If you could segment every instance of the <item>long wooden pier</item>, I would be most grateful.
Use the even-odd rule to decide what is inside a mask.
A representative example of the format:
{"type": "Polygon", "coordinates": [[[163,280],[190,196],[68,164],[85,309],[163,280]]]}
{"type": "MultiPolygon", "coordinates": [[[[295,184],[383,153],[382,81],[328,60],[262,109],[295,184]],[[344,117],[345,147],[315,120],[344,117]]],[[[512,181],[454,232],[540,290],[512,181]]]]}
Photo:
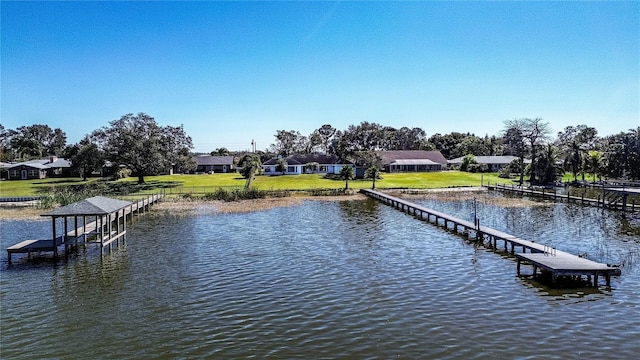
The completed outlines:
{"type": "Polygon", "coordinates": [[[640,203],[633,200],[629,204],[628,199],[629,196],[640,196],[640,189],[628,188],[606,187],[602,188],[602,197],[594,198],[585,197],[583,192],[580,196],[572,195],[568,192],[565,194],[558,194],[555,189],[549,190],[542,189],[538,190],[529,188],[525,188],[513,185],[510,186],[498,184],[488,184],[486,187],[490,190],[496,190],[526,196],[537,197],[555,201],[562,201],[571,202],[583,205],[606,208],[625,211],[636,211],[640,210],[640,203]]]}
{"type": "Polygon", "coordinates": [[[85,245],[95,243],[100,245],[101,251],[107,246],[110,251],[112,243],[118,243],[126,234],[127,217],[131,220],[135,214],[148,211],[151,206],[159,201],[163,197],[162,193],[131,202],[99,197],[89,199],[60,208],[44,214],[41,216],[50,216],[52,220],[52,239],[24,240],[7,248],[8,258],[8,263],[12,265],[12,255],[16,253],[26,253],[29,258],[31,253],[52,252],[57,259],[59,246],[64,245],[64,254],[68,254],[69,246],[85,245]],[[58,218],[63,218],[63,233],[59,236],[56,224],[58,218]],[[69,218],[73,219],[73,229],[69,230],[69,218]],[[98,199],[94,202],[88,201],[92,199],[98,199]],[[78,224],[81,217],[81,225],[78,224]]]}
{"type": "Polygon", "coordinates": [[[538,270],[551,272],[553,284],[560,276],[594,276],[593,286],[598,286],[598,276],[603,276],[606,280],[606,286],[610,287],[610,277],[621,273],[619,268],[600,263],[558,250],[552,247],[533,241],[522,239],[510,234],[481,225],[477,219],[473,222],[464,220],[384,193],[363,188],[362,193],[395,208],[421,219],[470,238],[474,238],[484,244],[487,240],[489,245],[497,250],[499,241],[504,244],[504,250],[517,257],[517,274],[521,277],[521,265],[527,263],[533,266],[533,277],[536,277],[538,270]],[[516,249],[522,250],[516,253],[516,249]]]}

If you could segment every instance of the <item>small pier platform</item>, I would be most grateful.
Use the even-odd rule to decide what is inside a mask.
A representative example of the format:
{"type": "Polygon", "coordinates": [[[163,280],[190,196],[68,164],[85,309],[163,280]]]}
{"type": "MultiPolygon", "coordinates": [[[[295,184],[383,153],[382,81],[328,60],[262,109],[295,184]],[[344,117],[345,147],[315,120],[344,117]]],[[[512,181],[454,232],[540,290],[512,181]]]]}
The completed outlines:
{"type": "Polygon", "coordinates": [[[534,278],[538,270],[551,272],[554,284],[559,276],[594,276],[593,286],[598,286],[598,275],[604,275],[608,286],[610,286],[610,276],[620,274],[619,268],[596,262],[568,253],[564,252],[543,244],[520,238],[510,234],[481,225],[478,219],[474,222],[468,221],[380,192],[363,188],[361,192],[366,195],[414,216],[420,219],[471,238],[481,241],[497,249],[499,242],[504,244],[504,251],[514,255],[518,261],[517,266],[518,275],[521,275],[520,270],[523,263],[532,264],[534,278]],[[515,251],[521,248],[521,252],[515,251]]]}
{"type": "Polygon", "coordinates": [[[517,274],[521,277],[521,262],[529,262],[533,268],[533,273],[532,275],[535,279],[538,267],[544,269],[552,274],[552,282],[555,282],[559,276],[580,276],[585,275],[594,277],[593,283],[597,286],[599,275],[603,275],[606,280],[606,286],[610,288],[610,279],[612,275],[619,275],[619,269],[611,267],[606,264],[596,262],[567,253],[562,253],[558,254],[554,253],[518,253],[514,255],[517,257],[517,274]]]}
{"type": "Polygon", "coordinates": [[[70,246],[85,245],[96,242],[103,249],[108,246],[111,250],[111,243],[124,239],[126,233],[127,215],[131,220],[133,215],[148,210],[150,206],[159,201],[164,195],[158,194],[133,202],[114,199],[99,196],[83,200],[51,211],[41,215],[51,217],[52,223],[52,239],[26,240],[22,241],[7,248],[8,258],[8,263],[12,265],[12,255],[18,253],[26,253],[28,257],[32,253],[53,252],[53,256],[57,259],[59,246],[64,245],[64,255],[68,254],[70,246]],[[63,233],[59,234],[58,219],[62,220],[63,233]],[[72,222],[73,229],[69,230],[70,222],[72,222]]]}

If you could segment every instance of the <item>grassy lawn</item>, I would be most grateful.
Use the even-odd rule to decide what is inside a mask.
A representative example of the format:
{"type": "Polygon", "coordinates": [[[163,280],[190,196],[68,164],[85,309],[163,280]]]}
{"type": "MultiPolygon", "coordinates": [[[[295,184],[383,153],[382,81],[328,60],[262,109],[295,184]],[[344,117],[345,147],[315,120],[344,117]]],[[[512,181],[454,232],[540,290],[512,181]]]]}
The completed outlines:
{"type": "MultiPolygon", "coordinates": [[[[0,196],[6,197],[15,196],[29,196],[40,195],[42,191],[52,186],[77,185],[85,182],[80,178],[46,178],[48,179],[28,180],[19,180],[7,181],[9,180],[0,181],[0,196]]],[[[96,181],[100,179],[93,178],[88,180],[88,182],[96,181]]]]}
{"type": "MultiPolygon", "coordinates": [[[[459,186],[480,186],[482,180],[485,185],[489,182],[511,183],[510,180],[498,178],[497,173],[488,173],[480,174],[455,171],[438,172],[382,174],[383,180],[376,180],[376,188],[382,189],[401,188],[413,188],[417,189],[440,188],[459,186]]],[[[168,193],[195,192],[211,192],[219,187],[244,187],[246,181],[238,173],[224,174],[192,175],[174,175],[152,176],[145,177],[148,190],[155,193],[161,188],[165,188],[168,193]]],[[[323,175],[315,174],[304,175],[266,176],[257,176],[253,183],[255,188],[262,190],[301,190],[324,189],[344,189],[345,181],[325,179],[323,175]]],[[[15,181],[0,181],[0,196],[21,196],[38,195],[38,190],[51,186],[74,185],[84,184],[80,178],[69,178],[65,179],[51,179],[15,181]]],[[[354,189],[371,188],[372,182],[368,180],[349,180],[349,187],[354,189]]],[[[116,181],[124,185],[137,182],[137,178],[133,177],[116,181]]],[[[89,181],[102,181],[99,179],[90,179],[89,181]]]]}

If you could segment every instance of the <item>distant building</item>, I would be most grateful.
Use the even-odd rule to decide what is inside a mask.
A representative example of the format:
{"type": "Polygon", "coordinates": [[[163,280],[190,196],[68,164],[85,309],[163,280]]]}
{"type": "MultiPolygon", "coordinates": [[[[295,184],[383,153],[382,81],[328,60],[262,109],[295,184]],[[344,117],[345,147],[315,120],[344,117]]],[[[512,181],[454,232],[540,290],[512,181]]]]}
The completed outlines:
{"type": "Polygon", "coordinates": [[[234,156],[220,156],[202,155],[194,156],[197,166],[195,173],[226,173],[235,171],[234,162],[234,156]]]}
{"type": "Polygon", "coordinates": [[[33,160],[4,166],[8,173],[8,180],[20,180],[41,179],[49,177],[67,177],[71,176],[71,162],[67,160],[52,156],[47,159],[33,160]]]}
{"type": "MultiPolygon", "coordinates": [[[[339,158],[335,155],[317,154],[297,154],[284,158],[287,164],[287,168],[284,174],[291,175],[310,173],[319,173],[338,174],[344,165],[354,167],[350,162],[347,162],[339,158]]],[[[276,170],[279,158],[271,158],[263,163],[262,167],[265,175],[278,175],[284,172],[276,170]]]]}
{"type": "Polygon", "coordinates": [[[379,151],[375,153],[380,157],[385,171],[390,173],[397,172],[420,172],[441,171],[447,169],[447,161],[440,151],[410,150],[393,150],[391,151],[379,151]]]}

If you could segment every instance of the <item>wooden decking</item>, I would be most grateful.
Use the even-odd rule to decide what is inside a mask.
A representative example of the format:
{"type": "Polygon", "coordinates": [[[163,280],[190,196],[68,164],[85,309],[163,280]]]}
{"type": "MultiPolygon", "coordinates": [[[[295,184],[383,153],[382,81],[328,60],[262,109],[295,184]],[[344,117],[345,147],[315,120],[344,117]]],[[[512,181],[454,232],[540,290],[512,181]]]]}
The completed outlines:
{"type": "Polygon", "coordinates": [[[84,225],[77,226],[78,216],[74,216],[75,224],[70,232],[67,227],[67,219],[64,220],[64,228],[65,232],[61,235],[56,235],[55,224],[55,217],[53,220],[53,238],[55,238],[55,246],[54,239],[24,240],[7,248],[8,258],[8,263],[12,265],[12,255],[18,253],[26,253],[29,257],[32,253],[49,252],[53,252],[55,258],[59,246],[64,245],[66,254],[69,246],[94,243],[99,244],[103,250],[106,246],[110,247],[113,242],[117,242],[126,235],[126,225],[127,215],[131,220],[134,215],[148,210],[150,206],[159,201],[164,195],[158,194],[131,203],[125,207],[119,209],[115,218],[108,216],[95,216],[95,220],[89,221],[90,216],[82,216],[84,225]],[[115,221],[116,226],[112,226],[115,221]]]}
{"type": "Polygon", "coordinates": [[[431,209],[413,203],[378,191],[364,189],[360,191],[366,195],[430,223],[438,225],[470,238],[475,237],[477,241],[487,242],[496,250],[500,241],[504,244],[504,250],[515,256],[518,261],[517,269],[518,275],[521,275],[520,270],[523,263],[531,264],[534,268],[533,274],[535,278],[538,269],[551,272],[553,283],[560,276],[571,276],[594,275],[594,286],[597,286],[598,275],[605,275],[607,286],[610,286],[610,275],[619,275],[620,271],[618,267],[613,267],[576,256],[534,241],[522,239],[513,235],[481,225],[479,221],[471,222],[431,209]],[[516,253],[516,248],[520,248],[522,252],[516,253]]]}
{"type": "Polygon", "coordinates": [[[521,264],[524,260],[533,266],[533,271],[532,275],[535,279],[537,273],[537,269],[541,268],[551,273],[553,282],[555,282],[559,276],[580,276],[585,275],[594,277],[594,284],[598,284],[598,278],[601,274],[605,277],[607,287],[609,287],[611,275],[619,275],[619,269],[611,267],[606,264],[599,263],[567,253],[556,254],[540,253],[517,253],[515,255],[517,259],[517,274],[521,276],[521,264]]]}
{"type": "Polygon", "coordinates": [[[619,188],[607,187],[602,189],[603,194],[597,198],[593,198],[585,197],[583,192],[580,196],[572,195],[568,192],[565,194],[557,194],[554,189],[548,190],[537,190],[519,187],[514,185],[509,186],[498,184],[488,184],[487,187],[490,190],[495,190],[527,196],[537,197],[555,201],[571,202],[583,205],[606,208],[624,211],[636,211],[640,210],[640,204],[633,200],[629,203],[627,200],[629,195],[640,196],[640,189],[619,188]]]}

